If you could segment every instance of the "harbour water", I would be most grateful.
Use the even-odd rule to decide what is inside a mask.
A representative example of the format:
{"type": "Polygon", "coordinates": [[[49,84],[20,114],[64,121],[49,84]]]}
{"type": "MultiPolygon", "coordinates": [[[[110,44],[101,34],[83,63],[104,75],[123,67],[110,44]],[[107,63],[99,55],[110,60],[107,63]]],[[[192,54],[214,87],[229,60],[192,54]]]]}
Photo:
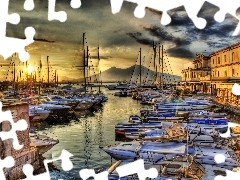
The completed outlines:
{"type": "MultiPolygon", "coordinates": [[[[135,100],[129,97],[122,97],[114,96],[114,91],[109,90],[106,88],[102,88],[103,93],[108,97],[108,101],[104,103],[102,107],[96,112],[91,113],[84,117],[74,120],[67,124],[51,126],[43,123],[33,125],[36,130],[37,126],[39,133],[46,134],[51,137],[59,139],[59,144],[55,145],[52,149],[45,153],[44,156],[48,159],[58,158],[61,153],[62,149],[64,149],[68,151],[74,155],[71,159],[74,167],[71,171],[67,172],[61,170],[61,161],[54,163],[60,171],[51,173],[51,179],[81,179],[79,176],[79,171],[84,168],[93,169],[97,170],[103,168],[108,168],[114,160],[110,158],[110,156],[100,149],[99,146],[115,144],[115,125],[120,122],[127,122],[130,115],[139,114],[141,109],[146,108],[140,104],[135,100]]],[[[83,112],[84,115],[88,112],[83,112]]]]}

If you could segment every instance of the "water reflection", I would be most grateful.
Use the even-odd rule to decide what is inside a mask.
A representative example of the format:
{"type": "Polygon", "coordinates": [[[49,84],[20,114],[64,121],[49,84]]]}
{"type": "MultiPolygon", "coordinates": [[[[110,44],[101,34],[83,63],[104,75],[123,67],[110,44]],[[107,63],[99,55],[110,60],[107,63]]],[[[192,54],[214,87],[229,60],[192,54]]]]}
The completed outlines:
{"type": "Polygon", "coordinates": [[[83,142],[85,142],[84,146],[84,150],[85,162],[86,167],[88,167],[88,160],[89,160],[91,156],[92,143],[91,139],[92,141],[92,119],[86,119],[84,124],[84,137],[85,141],[83,142]]]}
{"type": "Polygon", "coordinates": [[[55,165],[60,169],[60,173],[54,171],[51,175],[51,179],[80,179],[79,174],[79,170],[86,168],[94,169],[107,168],[111,165],[111,159],[109,155],[108,155],[98,147],[113,144],[115,144],[115,132],[114,128],[116,123],[123,122],[127,122],[130,115],[135,114],[139,114],[142,106],[134,100],[130,98],[120,98],[116,96],[112,96],[113,92],[106,89],[102,89],[108,98],[108,102],[104,103],[103,106],[94,112],[84,111],[76,112],[80,115],[77,119],[73,120],[66,124],[49,126],[43,122],[44,127],[40,127],[40,125],[36,126],[39,130],[40,133],[45,133],[52,137],[59,139],[59,143],[46,153],[45,152],[44,156],[49,159],[57,157],[61,152],[63,148],[67,150],[74,155],[71,159],[74,166],[72,170],[68,172],[65,172],[61,170],[61,162],[54,162],[55,165]]]}

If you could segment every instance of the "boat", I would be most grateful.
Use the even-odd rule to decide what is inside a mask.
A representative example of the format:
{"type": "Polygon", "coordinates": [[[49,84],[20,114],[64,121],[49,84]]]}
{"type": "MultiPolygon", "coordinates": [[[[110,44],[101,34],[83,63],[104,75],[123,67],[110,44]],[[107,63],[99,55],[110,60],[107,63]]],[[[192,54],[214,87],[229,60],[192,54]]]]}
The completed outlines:
{"type": "Polygon", "coordinates": [[[134,141],[132,142],[123,142],[117,145],[111,146],[101,147],[99,147],[113,158],[117,160],[124,160],[137,158],[137,153],[141,159],[146,159],[150,158],[157,162],[159,159],[172,158],[176,156],[177,155],[181,155],[186,154],[187,148],[186,149],[186,144],[182,143],[170,142],[163,143],[157,142],[134,141]]]}
{"type": "Polygon", "coordinates": [[[214,118],[218,117],[218,118],[222,117],[226,117],[227,115],[227,113],[219,113],[207,111],[202,110],[202,111],[195,112],[191,112],[189,115],[189,117],[216,117],[214,118]]]}
{"type": "Polygon", "coordinates": [[[55,145],[59,143],[59,140],[56,140],[45,135],[34,133],[29,133],[30,141],[30,146],[33,147],[37,148],[39,153],[39,154],[43,154],[53,147],[55,145]]]}
{"type": "Polygon", "coordinates": [[[208,124],[221,125],[227,125],[230,121],[229,119],[223,118],[190,118],[189,121],[189,123],[193,122],[192,123],[204,124],[208,124]]]}
{"type": "Polygon", "coordinates": [[[126,160],[140,158],[146,161],[150,159],[153,162],[157,162],[171,159],[177,156],[188,155],[195,156],[196,161],[202,164],[210,164],[219,167],[223,167],[227,169],[231,169],[235,167],[240,167],[240,162],[239,158],[234,151],[229,148],[225,147],[219,148],[212,147],[208,147],[193,145],[189,146],[189,144],[178,142],[166,142],[162,143],[158,142],[138,141],[134,141],[132,142],[123,142],[117,145],[111,146],[99,147],[113,158],[117,160],[126,160]],[[214,159],[217,154],[224,154],[225,162],[221,162],[220,164],[214,159]]]}
{"type": "Polygon", "coordinates": [[[43,121],[48,118],[49,114],[50,116],[50,111],[42,108],[37,105],[29,105],[29,120],[32,121],[43,121]]]}
{"type": "MultiPolygon", "coordinates": [[[[145,160],[143,169],[149,169],[154,168],[158,171],[157,177],[154,178],[146,177],[147,180],[170,180],[168,179],[174,180],[183,179],[181,178],[188,179],[202,179],[205,175],[205,169],[201,164],[194,160],[194,157],[190,156],[178,156],[174,158],[167,161],[162,161],[156,162],[146,161],[145,160]]],[[[120,160],[115,163],[109,168],[107,170],[108,174],[108,179],[112,180],[116,180],[120,179],[123,180],[136,179],[136,180],[140,179],[136,173],[130,174],[126,176],[122,177],[119,177],[118,172],[117,174],[116,168],[123,166],[127,166],[127,164],[135,162],[131,160],[125,161],[120,161],[120,160]]],[[[135,171],[135,169],[132,170],[135,171]]]]}

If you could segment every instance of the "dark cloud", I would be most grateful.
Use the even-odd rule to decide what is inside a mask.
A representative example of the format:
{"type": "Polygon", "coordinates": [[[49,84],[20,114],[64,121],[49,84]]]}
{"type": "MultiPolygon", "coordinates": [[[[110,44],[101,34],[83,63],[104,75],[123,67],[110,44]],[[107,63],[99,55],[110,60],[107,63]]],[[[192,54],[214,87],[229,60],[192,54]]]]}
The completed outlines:
{"type": "Polygon", "coordinates": [[[169,16],[170,14],[171,20],[170,24],[165,27],[168,27],[174,28],[177,27],[193,27],[194,25],[191,19],[189,18],[185,9],[182,5],[181,7],[173,9],[174,10],[169,10],[168,12],[169,16]]]}
{"type": "Polygon", "coordinates": [[[164,42],[172,42],[176,44],[177,46],[188,45],[192,42],[188,40],[187,37],[179,38],[177,38],[170,34],[166,31],[161,28],[160,28],[156,26],[153,27],[149,28],[147,28],[145,27],[144,29],[149,32],[152,36],[159,38],[159,41],[164,42]]]}
{"type": "Polygon", "coordinates": [[[214,16],[220,9],[217,7],[207,2],[206,1],[202,7],[202,8],[198,14],[198,16],[203,18],[206,19],[207,23],[206,27],[204,29],[200,30],[196,29],[195,32],[196,33],[200,35],[205,41],[206,37],[210,37],[214,36],[219,38],[230,37],[230,38],[238,23],[238,20],[234,17],[229,14],[227,14],[225,20],[221,23],[215,21],[214,16]]]}
{"type": "Polygon", "coordinates": [[[187,48],[179,47],[180,46],[176,47],[175,47],[167,50],[167,52],[169,55],[170,56],[182,58],[192,58],[196,56],[187,48]]]}
{"type": "Polygon", "coordinates": [[[145,45],[153,46],[152,45],[152,43],[153,41],[147,38],[142,37],[142,34],[138,32],[134,33],[125,33],[134,39],[139,43],[145,45]]]}

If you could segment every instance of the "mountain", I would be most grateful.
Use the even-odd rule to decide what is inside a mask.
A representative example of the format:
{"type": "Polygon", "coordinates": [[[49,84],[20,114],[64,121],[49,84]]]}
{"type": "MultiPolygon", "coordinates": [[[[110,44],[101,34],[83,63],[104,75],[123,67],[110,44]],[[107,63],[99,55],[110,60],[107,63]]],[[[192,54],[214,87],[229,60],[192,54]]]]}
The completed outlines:
{"type": "MultiPolygon", "coordinates": [[[[109,82],[126,81],[130,81],[130,80],[139,82],[139,77],[140,67],[139,65],[135,65],[125,69],[124,69],[113,67],[101,73],[101,80],[104,82],[109,82]]],[[[141,69],[141,70],[142,78],[141,76],[142,81],[154,80],[154,72],[151,70],[143,66],[141,69]]],[[[171,78],[171,81],[180,81],[181,79],[181,77],[176,75],[172,75],[164,73],[163,74],[164,81],[170,81],[171,78]]],[[[158,81],[160,79],[161,73],[157,73],[157,77],[158,81]]],[[[95,75],[90,78],[92,79],[96,79],[95,75]]]]}

